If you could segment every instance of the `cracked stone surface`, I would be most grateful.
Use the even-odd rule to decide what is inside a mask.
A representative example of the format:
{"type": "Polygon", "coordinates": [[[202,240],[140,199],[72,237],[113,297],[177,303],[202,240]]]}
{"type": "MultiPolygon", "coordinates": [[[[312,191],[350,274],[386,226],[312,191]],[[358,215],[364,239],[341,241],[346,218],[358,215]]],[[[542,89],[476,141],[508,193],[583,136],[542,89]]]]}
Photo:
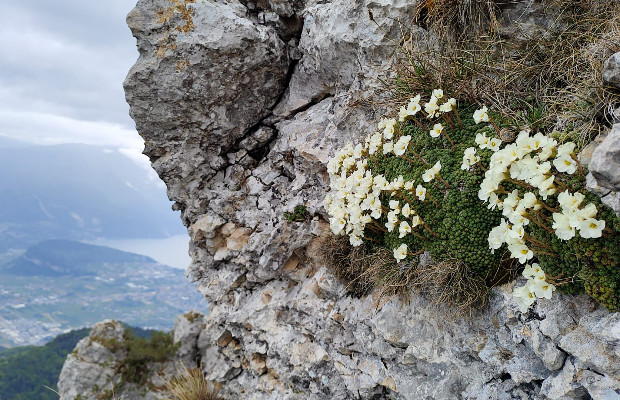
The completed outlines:
{"type": "Polygon", "coordinates": [[[211,304],[211,312],[195,343],[208,379],[222,383],[225,397],[249,399],[447,399],[620,398],[620,317],[598,307],[587,297],[556,296],[553,301],[541,300],[529,313],[521,314],[512,298],[512,284],[493,291],[489,309],[472,319],[447,320],[423,298],[415,295],[407,305],[395,300],[381,301],[374,295],[359,299],[348,296],[344,287],[316,257],[328,228],[322,203],[329,182],[324,162],[341,146],[369,134],[381,112],[361,101],[373,91],[393,52],[392,41],[401,28],[397,21],[412,21],[416,0],[309,1],[295,0],[218,1],[140,0],[127,19],[141,52],[125,83],[127,100],[153,166],[166,184],[191,238],[189,276],[211,304]],[[305,205],[309,215],[304,222],[286,222],[282,214],[298,205],[305,205]]]}
{"type": "MultiPolygon", "coordinates": [[[[123,343],[125,327],[120,321],[106,320],[93,326],[88,336],[78,342],[73,352],[69,354],[64,364],[59,378],[58,387],[60,398],[65,400],[82,399],[96,399],[107,398],[104,394],[110,394],[119,389],[115,386],[120,384],[121,378],[117,370],[119,363],[127,356],[126,351],[112,351],[112,341],[123,343]]],[[[122,388],[122,396],[118,399],[133,399],[156,400],[165,399],[164,395],[153,388],[163,386],[163,381],[160,377],[173,374],[181,361],[188,368],[196,367],[198,352],[197,343],[200,332],[205,328],[204,316],[194,312],[190,312],[178,317],[172,332],[175,340],[182,343],[171,361],[148,364],[148,382],[146,387],[139,386],[133,383],[127,383],[122,388]]]]}

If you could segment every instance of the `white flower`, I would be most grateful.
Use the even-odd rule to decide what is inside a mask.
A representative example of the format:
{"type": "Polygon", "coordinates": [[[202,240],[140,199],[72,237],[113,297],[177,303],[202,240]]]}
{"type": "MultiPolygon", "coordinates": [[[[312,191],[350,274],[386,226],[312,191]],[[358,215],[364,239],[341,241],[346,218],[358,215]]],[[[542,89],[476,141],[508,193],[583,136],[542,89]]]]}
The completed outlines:
{"type": "Polygon", "coordinates": [[[409,113],[406,107],[405,106],[401,106],[399,112],[399,121],[404,122],[406,119],[409,115],[409,113]]]}
{"type": "Polygon", "coordinates": [[[369,143],[368,150],[369,154],[373,155],[378,149],[381,146],[382,142],[382,134],[378,132],[369,137],[368,145],[369,143]]]}
{"type": "Polygon", "coordinates": [[[444,94],[442,89],[434,89],[432,93],[432,96],[438,99],[439,99],[443,98],[444,94]]]}
{"type": "Polygon", "coordinates": [[[409,190],[407,191],[411,191],[413,188],[414,182],[412,181],[406,181],[404,185],[404,189],[409,190]]]}
{"type": "Polygon", "coordinates": [[[513,289],[513,295],[517,301],[520,311],[524,314],[529,308],[536,300],[534,293],[530,289],[529,281],[525,286],[513,289]]]}
{"type": "Polygon", "coordinates": [[[344,229],[346,225],[346,221],[342,218],[332,218],[334,217],[330,218],[330,227],[333,233],[337,235],[338,235],[342,234],[344,229]]]}
{"type": "Polygon", "coordinates": [[[439,160],[434,166],[427,170],[425,172],[422,177],[424,182],[428,182],[432,181],[439,172],[441,168],[441,164],[439,160]]]}
{"type": "Polygon", "coordinates": [[[407,222],[406,221],[402,221],[400,224],[399,229],[399,238],[402,238],[408,234],[411,233],[411,228],[407,222]]]}
{"type": "Polygon", "coordinates": [[[557,155],[558,157],[562,156],[566,156],[570,157],[574,154],[574,150],[576,145],[572,142],[567,142],[567,143],[560,145],[557,149],[557,155]]]}
{"type": "Polygon", "coordinates": [[[389,203],[389,207],[397,213],[400,212],[400,202],[397,200],[390,200],[389,203]]]}
{"type": "Polygon", "coordinates": [[[437,98],[433,97],[432,97],[429,102],[424,105],[424,109],[427,114],[428,114],[428,118],[433,118],[435,117],[438,110],[439,110],[439,106],[437,104],[437,98]]]}
{"type": "Polygon", "coordinates": [[[473,117],[476,124],[478,124],[481,122],[487,122],[489,121],[488,110],[486,106],[485,106],[481,109],[479,109],[474,112],[473,117]]]}
{"type": "Polygon", "coordinates": [[[383,144],[383,153],[384,155],[389,153],[392,152],[393,148],[393,142],[387,142],[383,144]]]}
{"type": "Polygon", "coordinates": [[[597,220],[592,218],[588,218],[580,222],[577,228],[579,231],[581,237],[586,238],[598,238],[602,236],[602,232],[605,227],[605,220],[597,220]]]}
{"type": "Polygon", "coordinates": [[[354,234],[351,234],[349,240],[350,244],[354,247],[357,247],[363,244],[363,240],[358,236],[354,234]]]}
{"type": "Polygon", "coordinates": [[[439,137],[444,128],[441,123],[439,123],[434,125],[432,130],[430,132],[430,136],[434,138],[439,137]]]}
{"type": "Polygon", "coordinates": [[[577,164],[575,160],[569,155],[559,155],[554,159],[553,164],[559,172],[564,172],[569,174],[573,174],[577,169],[577,164]]]}
{"type": "Polygon", "coordinates": [[[569,218],[565,215],[561,213],[553,213],[553,217],[554,223],[553,221],[552,227],[555,231],[556,235],[559,238],[563,240],[568,240],[572,239],[575,235],[575,229],[570,225],[569,218]]]}
{"type": "Polygon", "coordinates": [[[490,138],[492,139],[489,139],[487,147],[488,148],[494,152],[498,151],[502,142],[500,139],[494,138],[490,138]]]}
{"type": "Polygon", "coordinates": [[[386,121],[384,130],[383,135],[384,138],[389,140],[393,138],[393,134],[394,134],[397,121],[394,119],[388,119],[386,121]]]}
{"type": "Polygon", "coordinates": [[[385,189],[387,185],[387,181],[383,175],[378,175],[374,177],[373,182],[373,187],[379,190],[385,190],[385,189]]]}
{"type": "Polygon", "coordinates": [[[545,277],[545,275],[538,263],[533,263],[530,265],[526,265],[522,274],[525,278],[530,278],[545,277]]]}
{"type": "Polygon", "coordinates": [[[406,151],[408,147],[411,138],[410,134],[405,136],[401,136],[394,146],[393,150],[395,155],[399,155],[397,156],[403,155],[406,151]]]}
{"type": "Polygon", "coordinates": [[[417,215],[414,215],[411,219],[411,227],[414,228],[421,224],[422,222],[421,218],[417,215]]]}
{"type": "Polygon", "coordinates": [[[450,103],[446,102],[439,107],[439,111],[443,113],[448,113],[452,111],[452,106],[450,103]]]}
{"type": "Polygon", "coordinates": [[[481,149],[487,148],[490,140],[486,135],[487,134],[483,132],[481,133],[476,134],[475,141],[481,149]]]}
{"type": "Polygon", "coordinates": [[[398,248],[394,249],[393,254],[394,254],[394,258],[399,262],[406,258],[408,253],[408,249],[406,244],[402,243],[398,248]]]}
{"type": "Polygon", "coordinates": [[[410,216],[414,213],[411,209],[409,204],[407,202],[402,208],[401,213],[404,217],[408,218],[410,216]]]}
{"type": "Polygon", "coordinates": [[[518,206],[523,208],[525,209],[529,209],[534,208],[538,201],[535,194],[531,192],[527,192],[526,194],[525,192],[523,199],[520,200],[518,206]]]}
{"type": "Polygon", "coordinates": [[[420,201],[424,201],[425,200],[426,192],[426,188],[424,188],[421,184],[418,184],[417,188],[416,186],[416,196],[420,201]]]}
{"type": "Polygon", "coordinates": [[[360,159],[362,156],[363,147],[362,144],[357,144],[354,149],[353,152],[353,157],[356,159],[360,159]]]}
{"type": "Polygon", "coordinates": [[[530,285],[531,290],[533,291],[537,298],[542,298],[551,299],[554,289],[555,291],[555,286],[549,283],[544,280],[535,279],[530,285]]]}
{"type": "Polygon", "coordinates": [[[520,263],[524,264],[533,257],[533,252],[524,244],[509,245],[509,250],[511,253],[511,257],[518,259],[520,263]]]}
{"type": "Polygon", "coordinates": [[[404,186],[404,179],[402,175],[399,175],[391,184],[392,189],[394,190],[398,190],[403,188],[404,186]]]}

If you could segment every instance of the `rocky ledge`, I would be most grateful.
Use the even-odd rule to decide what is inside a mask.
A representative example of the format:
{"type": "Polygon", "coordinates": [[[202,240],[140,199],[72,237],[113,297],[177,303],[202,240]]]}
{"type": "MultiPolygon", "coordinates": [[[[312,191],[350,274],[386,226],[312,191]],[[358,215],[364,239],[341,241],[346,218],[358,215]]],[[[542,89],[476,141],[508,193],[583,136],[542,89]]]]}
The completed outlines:
{"type": "MultiPolygon", "coordinates": [[[[196,346],[207,378],[223,383],[226,398],[261,399],[563,399],[576,398],[612,399],[620,397],[620,314],[610,314],[585,297],[558,296],[552,301],[540,301],[528,314],[519,313],[509,284],[494,290],[488,310],[472,319],[449,320],[416,294],[406,305],[395,299],[383,302],[375,296],[359,299],[347,295],[345,288],[316,257],[327,230],[322,202],[329,183],[324,163],[337,148],[370,132],[380,111],[361,101],[377,89],[377,77],[383,75],[394,51],[393,42],[412,19],[416,0],[227,0],[141,0],[127,18],[141,54],[125,81],[127,101],[154,168],[165,182],[191,238],[189,277],[212,305],[196,346]],[[303,204],[309,216],[305,221],[287,222],[282,213],[303,204]]],[[[591,183],[613,197],[619,186],[606,160],[618,160],[617,135],[613,152],[606,146],[593,151],[591,183]]],[[[525,19],[523,27],[542,19],[526,7],[522,11],[507,10],[525,19]]],[[[428,33],[413,25],[412,37],[424,38],[428,33]]],[[[68,364],[80,362],[70,357],[68,364]]]]}

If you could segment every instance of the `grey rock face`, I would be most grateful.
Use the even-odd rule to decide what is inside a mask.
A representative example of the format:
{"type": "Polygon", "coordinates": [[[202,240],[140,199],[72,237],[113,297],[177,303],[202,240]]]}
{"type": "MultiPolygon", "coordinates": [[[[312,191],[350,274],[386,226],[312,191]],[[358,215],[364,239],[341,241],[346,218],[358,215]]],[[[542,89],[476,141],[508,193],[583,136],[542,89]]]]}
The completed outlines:
{"type": "Polygon", "coordinates": [[[167,185],[169,196],[176,201],[191,238],[189,276],[213,306],[196,343],[207,377],[223,383],[225,396],[248,399],[495,399],[559,397],[603,393],[608,383],[620,388],[617,366],[620,362],[617,317],[595,307],[587,298],[554,297],[554,302],[542,301],[528,314],[519,313],[508,286],[495,290],[489,310],[471,320],[446,320],[421,297],[414,295],[408,305],[372,297],[354,299],[317,258],[328,229],[322,202],[329,183],[324,163],[338,148],[371,132],[381,111],[362,102],[376,86],[376,77],[385,73],[400,26],[412,18],[416,2],[408,0],[279,1],[274,0],[214,2],[200,1],[182,6],[193,11],[193,28],[185,30],[181,7],[164,24],[158,22],[157,10],[179,1],[140,1],[128,19],[141,53],[125,83],[127,99],[153,165],[167,185]],[[286,222],[282,214],[304,204],[309,214],[304,221],[286,222]],[[174,38],[175,47],[159,51],[168,31],[174,38]],[[601,377],[587,382],[580,378],[591,373],[601,377]],[[568,381],[568,391],[559,390],[568,381]]]}
{"type": "Polygon", "coordinates": [[[611,84],[620,85],[620,53],[614,53],[610,58],[606,60],[604,64],[604,68],[602,72],[602,76],[604,81],[611,84]]]}
{"type": "MultiPolygon", "coordinates": [[[[121,382],[121,377],[116,367],[127,355],[125,351],[119,350],[113,351],[113,342],[122,343],[124,339],[123,335],[125,328],[121,323],[111,320],[106,320],[95,325],[87,337],[81,340],[71,354],[67,357],[59,378],[58,387],[61,400],[73,400],[77,398],[85,400],[92,400],[101,399],[104,394],[111,394],[115,391],[115,387],[121,382]]],[[[188,368],[195,368],[197,364],[197,342],[199,334],[204,328],[204,316],[194,312],[190,312],[178,317],[173,330],[174,342],[180,342],[180,346],[172,360],[160,363],[154,363],[147,366],[149,376],[148,385],[144,387],[131,383],[124,383],[121,393],[116,389],[116,398],[123,400],[155,400],[164,399],[166,395],[155,389],[163,385],[162,376],[173,374],[181,362],[188,368]]]]}
{"type": "Polygon", "coordinates": [[[620,215],[620,124],[615,124],[612,129],[597,146],[593,150],[589,164],[589,173],[586,178],[587,188],[601,197],[602,202],[614,210],[616,214],[620,215]]]}
{"type": "Polygon", "coordinates": [[[620,190],[620,124],[616,124],[611,131],[598,147],[594,150],[589,167],[591,173],[597,181],[599,185],[610,190],[615,191],[620,190]]]}

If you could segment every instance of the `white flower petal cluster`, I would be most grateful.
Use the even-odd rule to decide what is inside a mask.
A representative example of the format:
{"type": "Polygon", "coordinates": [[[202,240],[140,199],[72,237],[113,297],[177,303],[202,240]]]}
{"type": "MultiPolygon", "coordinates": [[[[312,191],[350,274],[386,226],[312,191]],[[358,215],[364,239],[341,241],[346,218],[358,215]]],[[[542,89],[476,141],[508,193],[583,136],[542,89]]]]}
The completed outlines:
{"type": "MultiPolygon", "coordinates": [[[[547,159],[553,154],[557,141],[538,132],[534,137],[529,137],[529,131],[520,131],[516,141],[495,152],[491,157],[489,168],[486,172],[478,195],[481,200],[488,201],[492,194],[497,192],[501,183],[508,179],[522,181],[538,190],[543,200],[557,191],[554,184],[555,179],[551,171],[551,166],[547,159]]],[[[487,148],[492,149],[489,138],[480,134],[475,138],[481,149],[487,148]]]]}
{"type": "Polygon", "coordinates": [[[558,199],[561,209],[561,213],[553,213],[553,223],[552,227],[559,238],[563,240],[570,240],[579,232],[580,236],[584,238],[597,238],[602,236],[602,232],[605,227],[605,220],[595,220],[598,211],[595,205],[591,203],[582,208],[579,207],[586,196],[578,192],[572,194],[565,190],[558,195],[558,199]]]}
{"type": "Polygon", "coordinates": [[[482,122],[487,122],[489,121],[488,110],[486,106],[483,106],[483,108],[476,110],[473,115],[474,120],[476,124],[478,124],[482,122]]]}
{"type": "Polygon", "coordinates": [[[350,238],[350,242],[354,247],[362,244],[366,225],[371,222],[373,218],[381,218],[382,206],[379,197],[382,191],[386,186],[386,180],[380,176],[373,177],[371,171],[367,169],[367,160],[363,158],[364,152],[360,149],[361,145],[354,147],[349,144],[340,150],[328,163],[328,170],[330,174],[331,192],[326,196],[324,204],[330,216],[330,227],[333,233],[341,235],[348,234],[350,238]]]}
{"type": "Polygon", "coordinates": [[[422,176],[424,182],[431,182],[437,175],[441,169],[441,162],[437,161],[434,166],[425,171],[425,172],[422,176]]]}
{"type": "Polygon", "coordinates": [[[452,98],[449,99],[442,104],[440,104],[440,100],[444,99],[445,97],[442,89],[434,89],[430,98],[429,102],[424,104],[424,110],[427,115],[427,117],[431,119],[436,117],[441,113],[447,113],[451,112],[456,109],[457,102],[456,99],[452,98]]]}
{"type": "Polygon", "coordinates": [[[435,138],[439,137],[444,129],[444,128],[441,123],[438,123],[433,126],[433,129],[430,130],[430,136],[434,138],[435,138]]]}
{"type": "Polygon", "coordinates": [[[480,157],[476,154],[476,149],[473,147],[468,147],[464,152],[463,160],[461,165],[461,169],[466,170],[480,161],[480,157]]]}
{"type": "MultiPolygon", "coordinates": [[[[524,193],[522,199],[517,189],[507,194],[500,185],[504,180],[518,183],[523,187],[531,190],[536,189],[542,200],[546,200],[548,196],[556,193],[555,176],[552,171],[552,162],[558,172],[573,173],[578,167],[574,158],[575,143],[566,143],[559,146],[556,140],[540,133],[530,136],[530,131],[521,131],[514,142],[499,149],[501,141],[496,142],[482,133],[477,134],[475,140],[480,149],[488,149],[495,152],[491,155],[489,167],[481,184],[478,194],[479,199],[489,203],[488,207],[501,209],[504,217],[500,225],[491,230],[488,237],[489,247],[493,252],[506,243],[512,257],[524,264],[533,257],[533,252],[527,247],[525,227],[530,223],[532,213],[538,211],[544,205],[533,191],[524,193]]],[[[553,214],[553,228],[556,235],[563,240],[570,240],[578,231],[581,237],[588,238],[600,237],[605,226],[605,220],[596,220],[597,210],[593,204],[580,208],[584,195],[565,191],[557,196],[563,212],[553,214]]],[[[476,150],[469,147],[464,153],[462,169],[469,169],[476,150]]],[[[487,111],[483,107],[474,118],[483,120],[487,111]]]]}
{"type": "Polygon", "coordinates": [[[457,103],[456,99],[452,98],[449,99],[449,100],[440,106],[439,111],[443,113],[447,113],[451,112],[457,108],[457,103]]]}
{"type": "Polygon", "coordinates": [[[525,286],[516,288],[513,291],[513,295],[516,299],[521,312],[525,313],[535,301],[540,298],[551,299],[554,291],[556,289],[554,285],[547,282],[545,274],[538,264],[534,263],[531,265],[526,266],[522,274],[528,280],[525,286]]]}
{"type": "Polygon", "coordinates": [[[408,250],[407,245],[403,243],[398,248],[394,249],[393,254],[394,254],[394,258],[399,262],[406,258],[408,254],[408,250]]]}
{"type": "Polygon", "coordinates": [[[399,113],[399,121],[403,122],[404,121],[416,115],[422,109],[420,104],[421,96],[419,94],[413,98],[411,98],[407,106],[401,106],[399,113]]]}
{"type": "MultiPolygon", "coordinates": [[[[378,222],[384,216],[387,221],[384,225],[388,232],[397,230],[401,239],[413,232],[411,231],[423,222],[409,203],[398,200],[399,196],[393,196],[404,191],[411,193],[410,198],[424,199],[427,191],[419,185],[414,191],[416,184],[411,181],[406,181],[400,175],[390,183],[383,175],[374,176],[368,168],[368,157],[378,154],[401,156],[405,154],[411,141],[411,136],[400,134],[397,120],[384,118],[378,124],[378,132],[369,135],[362,144],[355,145],[347,144],[329,160],[327,168],[330,175],[330,193],[326,196],[324,204],[330,217],[330,227],[333,233],[339,235],[348,235],[351,245],[356,246],[363,244],[366,225],[374,222],[378,228],[382,226],[378,222]],[[382,195],[390,196],[389,210],[386,210],[381,201],[382,195]]],[[[411,99],[406,110],[410,110],[408,117],[420,111],[420,95],[411,99]]],[[[394,256],[399,261],[406,257],[408,253],[406,246],[394,250],[394,256]]],[[[434,174],[438,173],[440,166],[439,162],[434,168],[434,174]]]]}

